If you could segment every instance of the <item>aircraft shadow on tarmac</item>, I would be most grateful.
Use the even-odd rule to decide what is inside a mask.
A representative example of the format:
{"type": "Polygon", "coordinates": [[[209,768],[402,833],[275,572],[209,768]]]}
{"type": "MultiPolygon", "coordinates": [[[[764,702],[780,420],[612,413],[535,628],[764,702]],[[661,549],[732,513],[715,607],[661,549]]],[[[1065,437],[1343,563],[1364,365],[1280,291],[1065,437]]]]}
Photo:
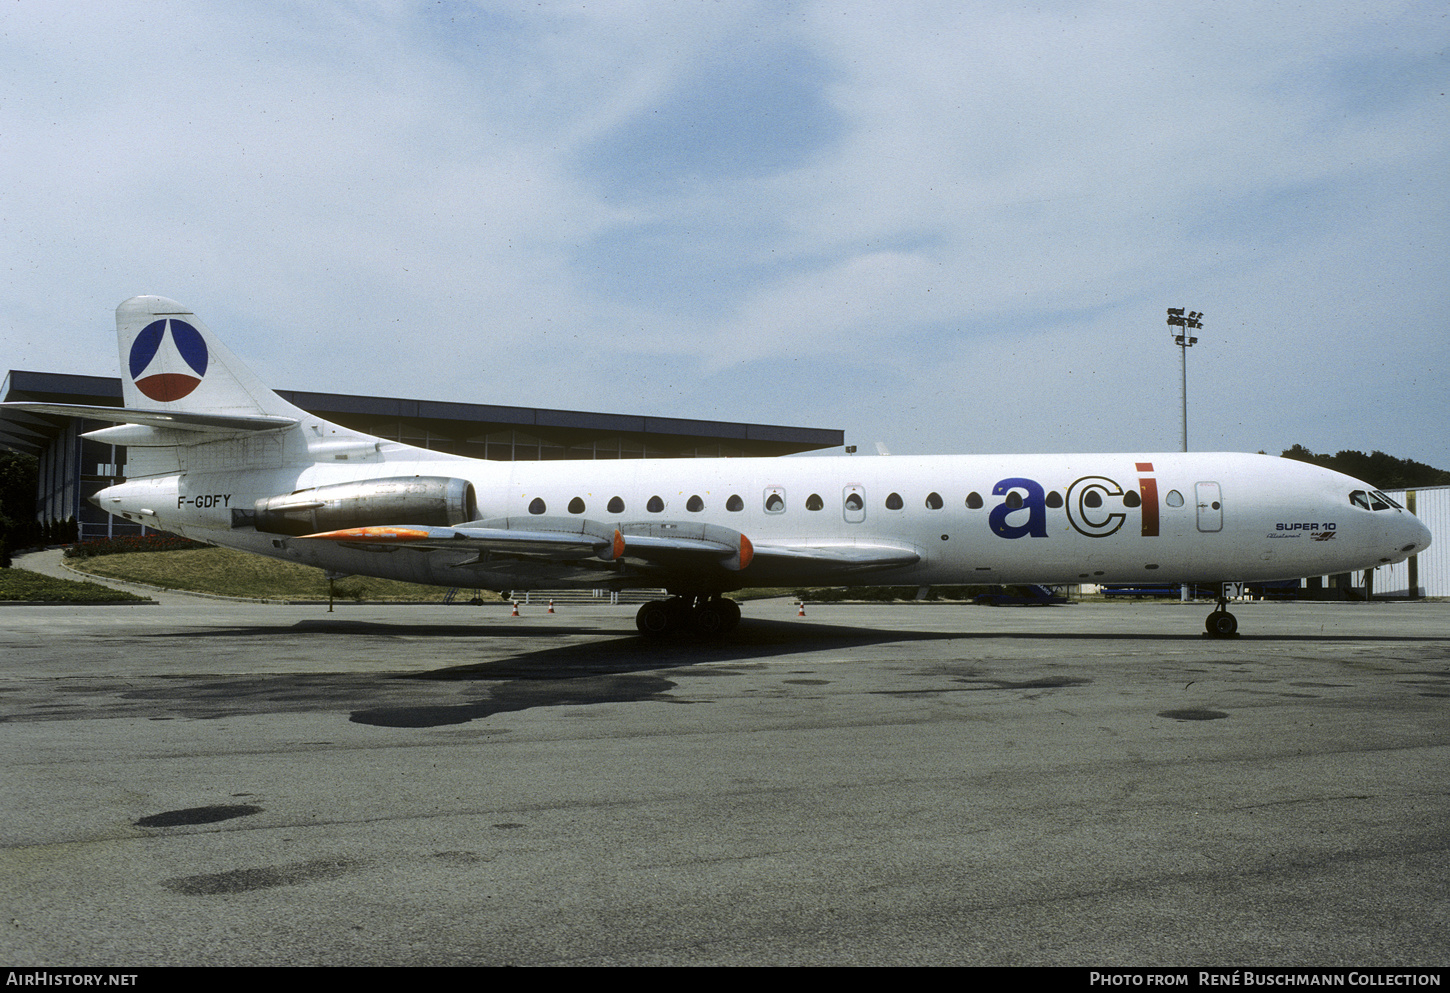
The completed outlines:
{"type": "MultiPolygon", "coordinates": [[[[222,638],[291,637],[417,639],[498,640],[499,658],[418,671],[344,677],[347,686],[333,685],[338,677],[273,675],[204,681],[204,689],[216,703],[232,693],[265,706],[287,699],[305,709],[344,709],[354,723],[380,727],[419,728],[464,724],[498,714],[546,707],[653,701],[688,704],[691,700],[672,694],[677,680],[693,666],[759,662],[781,656],[890,643],[962,641],[968,644],[994,639],[1055,641],[1197,641],[1201,635],[1127,632],[961,631],[896,630],[794,621],[751,620],[721,640],[654,640],[600,626],[556,624],[522,627],[505,623],[465,624],[409,624],[320,617],[285,625],[252,626],[210,631],[209,636],[222,638]],[[403,688],[407,684],[456,684],[460,689],[477,682],[482,698],[441,702],[433,692],[414,696],[403,688]],[[538,647],[518,652],[521,643],[538,642],[538,647]]],[[[1270,634],[1242,640],[1273,642],[1450,642],[1446,637],[1297,634],[1270,634]]],[[[166,636],[195,637],[195,630],[166,636]]]]}
{"type": "MultiPolygon", "coordinates": [[[[755,662],[816,647],[847,647],[896,641],[952,639],[955,633],[896,632],[822,625],[799,625],[766,621],[753,624],[720,641],[675,640],[663,641],[633,637],[544,646],[503,659],[390,676],[392,680],[487,683],[488,698],[458,705],[381,707],[352,713],[351,721],[378,726],[413,727],[463,723],[500,713],[544,707],[656,700],[684,704],[689,700],[667,695],[678,685],[661,673],[703,664],[755,662]]],[[[517,638],[520,629],[510,628],[508,634],[517,638]]]]}
{"type": "MultiPolygon", "coordinates": [[[[815,650],[895,642],[948,640],[962,636],[953,632],[897,631],[800,622],[756,621],[719,640],[653,640],[614,629],[580,624],[519,627],[507,624],[411,624],[324,618],[283,625],[240,626],[207,630],[206,638],[228,641],[287,639],[397,639],[400,645],[425,639],[454,640],[465,645],[495,638],[494,659],[409,672],[334,675],[330,673],[236,675],[166,680],[165,684],[131,688],[124,697],[169,702],[191,716],[213,717],[228,713],[349,709],[352,722],[383,727],[429,727],[467,723],[500,713],[543,707],[654,700],[676,703],[691,702],[668,693],[678,685],[668,677],[696,665],[752,662],[815,650]],[[462,702],[442,689],[449,683],[473,697],[472,683],[483,696],[462,702]],[[407,685],[434,685],[442,692],[409,690],[407,685]]],[[[197,637],[195,631],[169,632],[156,637],[197,637]]]]}

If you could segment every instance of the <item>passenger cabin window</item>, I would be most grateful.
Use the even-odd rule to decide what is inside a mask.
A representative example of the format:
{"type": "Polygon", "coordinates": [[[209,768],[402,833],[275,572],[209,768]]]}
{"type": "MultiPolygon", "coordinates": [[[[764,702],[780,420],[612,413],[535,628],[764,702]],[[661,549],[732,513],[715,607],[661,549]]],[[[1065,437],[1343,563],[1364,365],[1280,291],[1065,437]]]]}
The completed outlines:
{"type": "Polygon", "coordinates": [[[938,492],[931,492],[926,496],[925,505],[928,510],[941,510],[943,506],[943,499],[938,492]]]}
{"type": "Polygon", "coordinates": [[[807,499],[805,504],[807,511],[819,511],[823,509],[824,505],[822,497],[818,494],[812,493],[807,499]]]}
{"type": "Polygon", "coordinates": [[[688,500],[686,506],[687,511],[695,513],[703,511],[705,505],[701,496],[697,495],[692,495],[688,500]]]}
{"type": "Polygon", "coordinates": [[[567,507],[569,513],[574,514],[581,514],[585,512],[585,503],[581,497],[573,497],[567,507]]]}
{"type": "Polygon", "coordinates": [[[743,511],[744,507],[743,499],[737,494],[729,497],[726,503],[726,510],[732,512],[738,512],[743,511]]]}
{"type": "Polygon", "coordinates": [[[772,487],[765,490],[763,498],[765,512],[769,514],[775,514],[784,513],[786,506],[784,489],[772,487]]]}
{"type": "Polygon", "coordinates": [[[976,510],[982,508],[983,504],[983,499],[978,492],[973,491],[966,497],[966,505],[968,509],[976,510]]]}
{"type": "Polygon", "coordinates": [[[1050,508],[1056,509],[1062,507],[1064,501],[1061,494],[1054,490],[1048,493],[1045,499],[1045,505],[1050,508]]]}
{"type": "Polygon", "coordinates": [[[864,502],[860,494],[854,492],[847,494],[844,503],[845,509],[849,511],[860,511],[864,509],[864,502]]]}
{"type": "Polygon", "coordinates": [[[843,517],[846,523],[857,524],[866,520],[864,489],[859,484],[851,484],[843,488],[842,495],[842,502],[843,517]]]}
{"type": "Polygon", "coordinates": [[[546,513],[546,505],[544,499],[535,497],[530,503],[528,509],[529,513],[533,515],[542,515],[546,513]]]}
{"type": "Polygon", "coordinates": [[[663,513],[665,506],[663,499],[660,496],[656,495],[650,498],[646,506],[646,510],[651,513],[663,513]]]}
{"type": "Polygon", "coordinates": [[[614,514],[620,514],[624,512],[625,508],[625,504],[621,497],[615,496],[609,500],[607,507],[608,512],[614,514]]]}
{"type": "Polygon", "coordinates": [[[1181,507],[1184,503],[1184,497],[1177,489],[1169,491],[1165,497],[1165,503],[1171,507],[1181,507]]]}
{"type": "Polygon", "coordinates": [[[1135,508],[1139,506],[1141,502],[1141,498],[1137,492],[1133,490],[1129,490],[1124,493],[1123,500],[1124,507],[1135,508]]]}
{"type": "MultiPolygon", "coordinates": [[[[1006,496],[1004,503],[1007,508],[1015,510],[1023,506],[1024,500],[1021,494],[1015,490],[1011,490],[1006,496]]],[[[1084,499],[1084,504],[1094,507],[1101,505],[1101,499],[1096,490],[1089,490],[1084,499]]]]}
{"type": "Polygon", "coordinates": [[[904,505],[903,498],[897,493],[893,492],[888,495],[885,501],[885,508],[891,510],[901,510],[904,505]]]}

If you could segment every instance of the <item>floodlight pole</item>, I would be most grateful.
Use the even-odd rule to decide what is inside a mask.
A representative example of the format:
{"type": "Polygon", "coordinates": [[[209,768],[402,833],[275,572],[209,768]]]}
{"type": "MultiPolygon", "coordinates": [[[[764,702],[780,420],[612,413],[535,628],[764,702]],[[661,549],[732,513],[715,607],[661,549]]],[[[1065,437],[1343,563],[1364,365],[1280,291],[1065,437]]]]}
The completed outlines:
{"type": "Polygon", "coordinates": [[[1204,315],[1200,312],[1185,312],[1185,308],[1168,308],[1167,324],[1184,329],[1182,333],[1175,335],[1174,342],[1180,347],[1181,361],[1181,398],[1182,406],[1181,449],[1185,454],[1188,450],[1188,431],[1186,369],[1186,349],[1197,343],[1197,337],[1190,336],[1187,331],[1202,329],[1201,319],[1204,315]]]}
{"type": "MultiPolygon", "coordinates": [[[[1197,338],[1187,334],[1191,330],[1202,329],[1201,319],[1204,315],[1200,312],[1185,312],[1185,308],[1167,308],[1167,324],[1181,329],[1181,333],[1175,335],[1175,343],[1180,347],[1181,365],[1181,394],[1182,410],[1181,433],[1181,451],[1188,453],[1188,426],[1186,372],[1186,349],[1197,343],[1197,338]]],[[[1188,584],[1180,584],[1180,602],[1188,602],[1188,584]]]]}
{"type": "Polygon", "coordinates": [[[1187,392],[1186,387],[1186,351],[1189,346],[1185,343],[1186,335],[1178,335],[1177,340],[1180,345],[1181,373],[1181,451],[1187,454],[1188,448],[1187,392]]]}

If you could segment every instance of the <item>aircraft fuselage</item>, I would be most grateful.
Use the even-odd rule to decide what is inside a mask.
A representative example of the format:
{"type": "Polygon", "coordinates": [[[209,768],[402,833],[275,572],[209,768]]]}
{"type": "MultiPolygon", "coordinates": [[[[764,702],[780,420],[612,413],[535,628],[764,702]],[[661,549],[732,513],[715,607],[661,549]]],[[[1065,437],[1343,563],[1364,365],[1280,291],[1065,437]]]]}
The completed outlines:
{"type": "MultiPolygon", "coordinates": [[[[904,456],[516,462],[488,462],[428,453],[423,460],[407,459],[409,450],[380,453],[372,464],[317,464],[265,471],[189,472],[119,484],[97,495],[98,506],[189,537],[344,572],[452,586],[527,588],[533,571],[528,564],[473,555],[410,554],[408,548],[371,549],[265,533],[237,523],[257,502],[282,493],[367,479],[451,476],[473,484],[479,520],[575,517],[613,527],[630,522],[712,523],[739,532],[758,544],[850,544],[886,540],[915,549],[920,559],[909,565],[829,577],[819,569],[763,564],[701,581],[714,593],[742,587],[813,583],[891,585],[1265,581],[1356,570],[1401,560],[1420,523],[1398,507],[1374,512],[1349,500],[1364,484],[1330,470],[1263,455],[1224,454],[904,456]]],[[[549,585],[660,586],[660,578],[592,567],[566,576],[554,565],[549,585]]]]}

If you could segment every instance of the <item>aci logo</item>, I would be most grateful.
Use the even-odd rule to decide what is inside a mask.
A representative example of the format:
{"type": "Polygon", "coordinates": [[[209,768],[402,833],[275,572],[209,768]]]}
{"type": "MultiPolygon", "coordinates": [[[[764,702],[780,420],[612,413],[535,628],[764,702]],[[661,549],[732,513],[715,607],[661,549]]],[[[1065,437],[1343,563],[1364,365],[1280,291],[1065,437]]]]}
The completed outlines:
{"type": "Polygon", "coordinates": [[[178,400],[190,394],[200,384],[208,366],[208,351],[200,333],[191,325],[175,319],[155,321],[142,330],[133,343],[129,356],[129,370],[136,387],[148,398],[162,402],[178,400]]]}

